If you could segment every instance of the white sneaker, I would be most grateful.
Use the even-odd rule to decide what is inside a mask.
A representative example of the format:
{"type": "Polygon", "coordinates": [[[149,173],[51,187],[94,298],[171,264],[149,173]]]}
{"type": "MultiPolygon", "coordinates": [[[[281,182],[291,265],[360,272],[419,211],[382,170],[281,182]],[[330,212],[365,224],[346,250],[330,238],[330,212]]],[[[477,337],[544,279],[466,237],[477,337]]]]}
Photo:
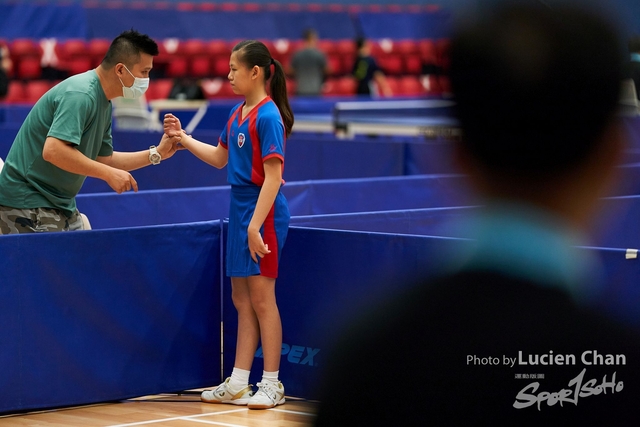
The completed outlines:
{"type": "Polygon", "coordinates": [[[274,383],[267,381],[256,384],[259,389],[250,399],[248,405],[248,409],[268,409],[285,403],[284,391],[284,387],[281,382],[274,383]]]}
{"type": "Polygon", "coordinates": [[[208,403],[222,403],[238,405],[247,405],[253,395],[252,385],[247,386],[235,394],[230,391],[229,382],[231,378],[227,378],[225,381],[213,390],[206,390],[201,393],[201,401],[208,403]]]}

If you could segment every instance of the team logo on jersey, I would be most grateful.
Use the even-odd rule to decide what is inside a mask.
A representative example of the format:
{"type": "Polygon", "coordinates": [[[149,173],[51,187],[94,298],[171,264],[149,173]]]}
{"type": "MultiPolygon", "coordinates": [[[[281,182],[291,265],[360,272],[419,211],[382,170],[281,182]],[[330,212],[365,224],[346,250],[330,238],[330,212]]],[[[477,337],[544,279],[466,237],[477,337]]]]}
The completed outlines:
{"type": "Polygon", "coordinates": [[[245,136],[243,133],[240,133],[238,134],[237,143],[240,148],[242,148],[245,142],[245,136]]]}

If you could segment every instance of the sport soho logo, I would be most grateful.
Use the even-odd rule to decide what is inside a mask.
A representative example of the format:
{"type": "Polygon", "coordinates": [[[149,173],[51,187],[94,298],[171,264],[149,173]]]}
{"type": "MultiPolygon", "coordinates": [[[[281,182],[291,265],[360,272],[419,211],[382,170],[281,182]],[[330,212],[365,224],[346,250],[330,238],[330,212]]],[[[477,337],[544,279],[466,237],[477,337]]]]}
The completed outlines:
{"type": "MultiPolygon", "coordinates": [[[[536,381],[530,383],[518,392],[513,403],[513,408],[522,409],[536,405],[537,409],[541,410],[542,404],[546,402],[547,406],[562,405],[566,403],[578,405],[579,399],[602,394],[613,394],[622,392],[624,388],[624,381],[616,381],[616,372],[614,371],[609,380],[606,374],[600,382],[596,379],[585,379],[587,368],[583,368],[581,372],[569,381],[566,388],[556,391],[539,391],[540,382],[536,381]]],[[[540,355],[536,354],[523,355],[523,351],[519,351],[517,357],[509,357],[505,355],[501,357],[479,357],[475,355],[467,355],[467,365],[500,365],[512,368],[516,365],[529,367],[536,366],[566,365],[571,366],[576,364],[577,357],[572,354],[554,354],[552,350],[548,353],[540,355]]],[[[601,354],[594,350],[586,350],[578,357],[584,366],[607,366],[626,365],[626,356],[622,354],[601,354]]],[[[516,378],[544,378],[543,374],[536,375],[516,374],[516,378]]]]}

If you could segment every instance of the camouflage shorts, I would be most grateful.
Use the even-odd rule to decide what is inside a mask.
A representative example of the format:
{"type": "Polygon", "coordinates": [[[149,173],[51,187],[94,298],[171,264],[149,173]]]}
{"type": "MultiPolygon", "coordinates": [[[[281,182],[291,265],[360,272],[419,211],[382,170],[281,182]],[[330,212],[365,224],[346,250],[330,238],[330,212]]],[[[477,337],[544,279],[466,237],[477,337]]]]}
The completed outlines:
{"type": "Polygon", "coordinates": [[[84,229],[82,217],[77,210],[71,217],[67,217],[61,210],[48,208],[19,209],[10,207],[0,206],[0,234],[13,234],[24,233],[47,232],[80,230],[84,229]]]}

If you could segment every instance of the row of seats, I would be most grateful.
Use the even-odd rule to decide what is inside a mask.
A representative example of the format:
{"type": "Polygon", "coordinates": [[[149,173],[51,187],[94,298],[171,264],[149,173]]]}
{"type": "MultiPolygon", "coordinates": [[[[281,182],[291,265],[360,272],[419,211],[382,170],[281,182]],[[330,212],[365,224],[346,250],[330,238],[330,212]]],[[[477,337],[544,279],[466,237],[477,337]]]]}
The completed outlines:
{"type": "MultiPolygon", "coordinates": [[[[51,39],[40,40],[26,39],[17,39],[7,43],[14,66],[12,78],[23,80],[41,79],[43,67],[52,67],[63,71],[68,75],[76,74],[95,67],[100,63],[110,44],[110,40],[100,39],[83,40],[73,39],[56,41],[51,39]]],[[[229,70],[228,62],[231,51],[238,40],[211,40],[191,39],[187,40],[165,39],[159,43],[160,54],[154,60],[156,76],[173,78],[187,76],[199,78],[216,77],[225,77],[229,70]]],[[[383,39],[372,41],[372,54],[386,74],[399,76],[404,75],[421,75],[425,68],[447,69],[448,39],[397,40],[383,39]]],[[[355,43],[351,40],[332,40],[324,39],[319,41],[318,46],[327,56],[332,77],[343,76],[351,73],[356,53],[355,43]]],[[[293,54],[302,47],[302,40],[262,40],[267,46],[275,59],[287,67],[293,54]]]]}
{"type": "Polygon", "coordinates": [[[172,2],[176,9],[182,11],[218,11],[233,12],[237,11],[252,12],[282,10],[295,12],[299,11],[318,12],[324,11],[358,13],[364,12],[377,13],[410,13],[431,12],[440,10],[440,6],[436,4],[410,4],[406,5],[398,4],[348,4],[332,3],[328,4],[318,3],[288,3],[270,2],[266,3],[246,2],[224,2],[194,1],[190,2],[180,1],[169,2],[165,0],[155,1],[148,1],[124,2],[120,0],[83,0],[84,7],[97,7],[124,8],[128,6],[138,8],[165,9],[170,8],[172,2]]]}
{"type": "MultiPolygon", "coordinates": [[[[449,92],[449,86],[447,77],[434,75],[424,76],[403,75],[405,76],[389,76],[387,80],[394,96],[407,96],[438,95],[449,92]]],[[[33,104],[58,81],[32,80],[26,81],[14,80],[10,82],[8,94],[3,102],[9,104],[33,104]]],[[[355,81],[349,76],[327,78],[323,87],[322,96],[350,96],[355,94],[355,81]]],[[[208,99],[231,98],[236,97],[227,79],[220,77],[201,80],[204,95],[208,99]]],[[[157,79],[153,78],[146,94],[146,100],[164,99],[168,98],[174,83],[174,79],[164,78],[157,79]]],[[[287,80],[287,87],[290,97],[295,95],[295,81],[287,80]]]]}
{"type": "Polygon", "coordinates": [[[10,76],[15,79],[26,80],[40,79],[43,73],[43,69],[49,67],[62,71],[69,75],[77,74],[96,67],[102,60],[110,45],[110,41],[102,39],[92,39],[88,41],[77,39],[62,40],[48,39],[37,40],[31,39],[16,39],[12,41],[4,41],[0,40],[0,44],[7,45],[13,64],[12,72],[10,76]]]}

